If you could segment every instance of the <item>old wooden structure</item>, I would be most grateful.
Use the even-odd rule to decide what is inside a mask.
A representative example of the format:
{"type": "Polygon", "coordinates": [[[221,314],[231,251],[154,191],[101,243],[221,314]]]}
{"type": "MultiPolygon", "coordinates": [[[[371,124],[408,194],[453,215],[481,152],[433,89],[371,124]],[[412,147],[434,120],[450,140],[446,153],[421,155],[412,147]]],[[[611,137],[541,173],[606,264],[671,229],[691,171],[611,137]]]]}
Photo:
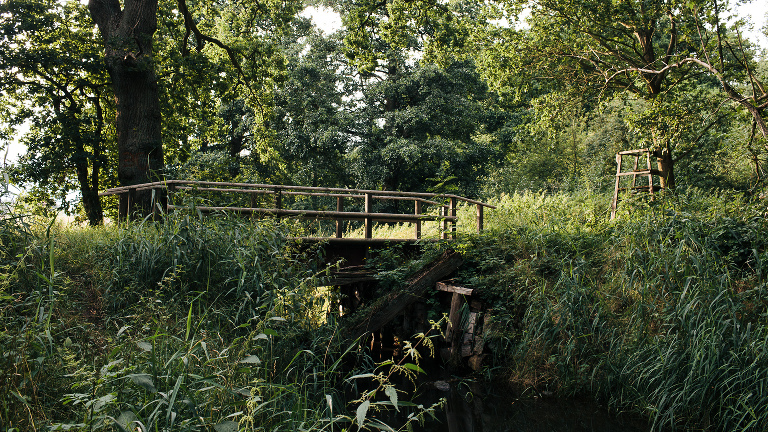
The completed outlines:
{"type": "Polygon", "coordinates": [[[335,225],[335,232],[329,237],[303,237],[297,242],[322,243],[326,262],[336,262],[342,259],[346,266],[332,273],[327,283],[336,287],[341,295],[338,306],[346,316],[361,306],[370,306],[368,313],[361,321],[346,324],[351,337],[370,336],[371,345],[381,342],[392,330],[383,331],[397,317],[403,318],[402,331],[427,331],[425,298],[431,289],[451,294],[450,321],[446,328],[447,338],[443,343],[450,353],[446,359],[454,365],[466,361],[474,368],[479,368],[483,355],[479,302],[465,300],[473,291],[441,282],[457,270],[463,261],[459,253],[449,251],[411,276],[401,291],[387,293],[382,298],[371,298],[379,281],[372,269],[362,265],[372,250],[394,243],[405,243],[403,247],[414,248],[422,237],[423,223],[439,223],[439,236],[443,239],[454,239],[459,221],[457,214],[459,202],[475,206],[474,228],[479,232],[484,228],[484,209],[496,207],[482,202],[450,194],[441,194],[242,183],[168,180],[108,189],[100,196],[119,195],[131,214],[131,204],[138,191],[152,190],[154,214],[148,216],[158,219],[175,210],[191,208],[201,213],[224,212],[256,217],[292,217],[311,220],[326,220],[335,225]],[[409,223],[413,225],[412,239],[373,238],[373,225],[377,223],[409,223]],[[355,220],[363,230],[363,238],[345,238],[345,224],[355,220]],[[462,323],[460,310],[465,310],[468,304],[470,308],[468,323],[462,323]],[[407,213],[391,211],[404,208],[411,209],[407,213]]]}
{"type": "Polygon", "coordinates": [[[128,214],[132,214],[132,203],[137,191],[150,190],[153,196],[155,217],[163,213],[186,207],[174,199],[175,195],[182,192],[189,196],[201,197],[205,194],[216,194],[218,199],[211,199],[195,205],[196,210],[204,213],[217,211],[259,216],[296,217],[306,219],[322,219],[336,221],[335,239],[343,238],[346,221],[355,220],[364,222],[364,239],[372,239],[374,222],[413,223],[413,239],[420,239],[422,235],[422,224],[430,221],[442,224],[441,236],[445,239],[453,236],[456,231],[458,203],[462,202],[476,206],[475,224],[478,232],[483,230],[485,208],[496,208],[491,205],[457,195],[390,191],[242,183],[193,181],[185,180],[167,180],[163,181],[113,188],[101,192],[99,196],[118,195],[127,202],[128,214]],[[382,201],[399,201],[410,202],[413,210],[409,213],[398,213],[376,210],[376,203],[382,201]],[[305,207],[321,199],[334,199],[336,208],[307,208],[305,207]],[[290,197],[309,197],[308,201],[302,203],[305,208],[295,208],[285,204],[290,197]],[[221,201],[232,203],[227,205],[207,204],[221,201]]]}
{"type": "Polygon", "coordinates": [[[618,204],[622,192],[644,192],[648,193],[653,197],[654,192],[662,190],[659,181],[654,182],[654,176],[658,177],[664,175],[661,170],[652,168],[652,159],[657,157],[653,150],[647,149],[640,149],[623,151],[616,153],[616,159],[617,167],[615,179],[615,185],[611,209],[611,219],[615,219],[618,204]],[[631,159],[631,169],[624,171],[624,157],[631,159]],[[648,179],[640,184],[638,184],[638,177],[648,179]],[[641,157],[645,162],[645,166],[641,168],[640,163],[641,157]]]}

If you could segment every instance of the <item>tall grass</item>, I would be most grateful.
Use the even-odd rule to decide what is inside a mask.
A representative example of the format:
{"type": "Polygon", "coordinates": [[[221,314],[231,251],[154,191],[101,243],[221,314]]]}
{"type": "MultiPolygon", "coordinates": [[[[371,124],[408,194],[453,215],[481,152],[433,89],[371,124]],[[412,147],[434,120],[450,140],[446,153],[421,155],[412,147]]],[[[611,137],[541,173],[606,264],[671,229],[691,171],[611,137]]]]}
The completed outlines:
{"type": "MultiPolygon", "coordinates": [[[[105,430],[135,431],[340,430],[358,422],[356,383],[344,380],[350,376],[385,367],[369,360],[354,341],[340,340],[336,320],[327,318],[327,290],[321,291],[325,272],[317,249],[300,248],[291,240],[293,223],[270,220],[252,221],[219,215],[203,218],[192,211],[168,215],[163,222],[136,221],[126,225],[83,229],[52,224],[9,226],[2,256],[7,258],[0,301],[0,339],[3,343],[0,377],[0,429],[11,431],[64,430],[86,431],[105,430]]],[[[425,409],[407,408],[422,415],[425,409]]]]}
{"type": "Polygon", "coordinates": [[[481,290],[496,307],[496,331],[493,343],[497,354],[496,365],[504,367],[513,381],[542,390],[556,391],[563,395],[584,393],[593,395],[616,409],[639,411],[649,416],[656,431],[674,428],[724,430],[761,430],[768,421],[768,364],[765,357],[768,349],[767,306],[765,298],[768,227],[762,215],[765,206],[732,194],[713,194],[694,190],[648,203],[629,203],[620,219],[610,222],[599,197],[563,195],[555,196],[528,194],[502,198],[494,223],[486,236],[467,239],[464,249],[474,264],[462,277],[481,290]]]}

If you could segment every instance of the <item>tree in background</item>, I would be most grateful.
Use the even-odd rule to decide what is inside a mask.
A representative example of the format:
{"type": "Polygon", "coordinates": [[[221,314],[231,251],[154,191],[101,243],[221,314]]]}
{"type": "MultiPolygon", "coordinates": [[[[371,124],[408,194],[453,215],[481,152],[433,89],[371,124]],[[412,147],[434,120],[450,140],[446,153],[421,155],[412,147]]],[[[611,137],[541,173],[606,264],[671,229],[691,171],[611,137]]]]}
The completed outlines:
{"type": "Polygon", "coordinates": [[[288,61],[287,78],[277,91],[275,97],[275,113],[272,125],[276,133],[274,147],[276,159],[281,163],[280,181],[311,186],[345,187],[350,185],[344,157],[351,139],[351,104],[357,101],[354,95],[358,92],[360,87],[354,79],[354,70],[344,57],[340,35],[324,36],[307,21],[297,24],[296,30],[284,48],[288,61]]]}
{"type": "Polygon", "coordinates": [[[487,87],[480,79],[471,62],[457,62],[444,69],[431,65],[418,65],[395,79],[388,79],[367,88],[364,112],[359,115],[358,138],[346,157],[357,183],[363,187],[393,190],[420,190],[453,191],[473,195],[478,193],[480,179],[499,157],[490,134],[492,112],[485,106],[488,96],[487,87]]]}
{"type": "Polygon", "coordinates": [[[21,140],[29,148],[13,171],[20,181],[34,183],[29,198],[47,201],[59,196],[66,207],[66,195],[74,190],[80,192],[84,212],[91,226],[103,221],[103,210],[98,195],[99,190],[104,184],[104,171],[109,169],[109,150],[113,147],[109,125],[114,113],[108,78],[104,70],[100,54],[94,49],[93,31],[87,24],[87,12],[78,2],[31,2],[24,0],[11,0],[0,5],[0,85],[3,95],[0,107],[2,120],[14,126],[28,121],[31,129],[21,140]]]}
{"type": "Polygon", "coordinates": [[[752,54],[741,45],[729,42],[730,50],[718,50],[727,38],[721,24],[722,15],[727,11],[727,4],[719,4],[715,1],[688,2],[652,1],[629,1],[617,3],[600,0],[578,0],[560,1],[540,0],[532,1],[509,2],[512,12],[518,12],[524,7],[530,7],[529,30],[508,32],[510,39],[492,48],[497,49],[508,47],[513,54],[505,56],[517,69],[529,69],[541,80],[553,80],[562,85],[574,88],[583,94],[599,97],[628,92],[649,101],[659,126],[651,129],[650,146],[657,150],[659,164],[664,173],[663,186],[674,187],[673,140],[662,131],[666,119],[662,118],[664,110],[656,108],[670,102],[670,90],[684,82],[698,79],[702,73],[716,76],[722,84],[742,79],[749,70],[752,54]],[[698,59],[699,54],[718,51],[719,68],[715,70],[711,59],[698,59]]]}

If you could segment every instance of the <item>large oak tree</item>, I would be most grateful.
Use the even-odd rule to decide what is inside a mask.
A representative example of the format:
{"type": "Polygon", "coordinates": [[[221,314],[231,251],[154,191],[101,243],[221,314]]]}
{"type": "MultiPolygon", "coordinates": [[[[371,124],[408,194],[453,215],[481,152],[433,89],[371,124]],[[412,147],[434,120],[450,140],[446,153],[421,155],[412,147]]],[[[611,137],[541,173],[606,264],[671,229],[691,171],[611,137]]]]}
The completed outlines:
{"type": "MultiPolygon", "coordinates": [[[[104,55],[105,63],[111,77],[116,106],[116,125],[118,149],[118,178],[121,185],[144,183],[154,180],[152,176],[159,173],[164,164],[161,129],[161,117],[158,86],[154,65],[153,36],[157,29],[158,0],[125,0],[123,8],[118,0],[89,0],[88,6],[93,20],[97,25],[105,47],[104,55]]],[[[134,198],[140,208],[147,209],[151,207],[149,192],[142,192],[134,198]]],[[[128,211],[126,200],[121,200],[121,215],[128,211]]]]}

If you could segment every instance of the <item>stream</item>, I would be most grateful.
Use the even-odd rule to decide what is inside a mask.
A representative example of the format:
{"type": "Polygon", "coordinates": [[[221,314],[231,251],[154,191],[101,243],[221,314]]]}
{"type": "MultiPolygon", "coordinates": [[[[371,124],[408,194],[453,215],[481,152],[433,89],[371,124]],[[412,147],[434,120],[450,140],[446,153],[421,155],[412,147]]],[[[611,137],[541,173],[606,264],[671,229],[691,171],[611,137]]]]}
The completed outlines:
{"type": "Polygon", "coordinates": [[[587,399],[565,399],[543,396],[521,396],[507,388],[496,388],[491,384],[482,384],[477,381],[463,381],[449,382],[439,381],[422,386],[422,392],[415,402],[428,406],[442,398],[447,400],[443,408],[435,413],[437,420],[430,419],[422,426],[415,424],[414,431],[431,432],[585,432],[647,432],[651,428],[646,421],[634,416],[613,413],[587,399]]]}

